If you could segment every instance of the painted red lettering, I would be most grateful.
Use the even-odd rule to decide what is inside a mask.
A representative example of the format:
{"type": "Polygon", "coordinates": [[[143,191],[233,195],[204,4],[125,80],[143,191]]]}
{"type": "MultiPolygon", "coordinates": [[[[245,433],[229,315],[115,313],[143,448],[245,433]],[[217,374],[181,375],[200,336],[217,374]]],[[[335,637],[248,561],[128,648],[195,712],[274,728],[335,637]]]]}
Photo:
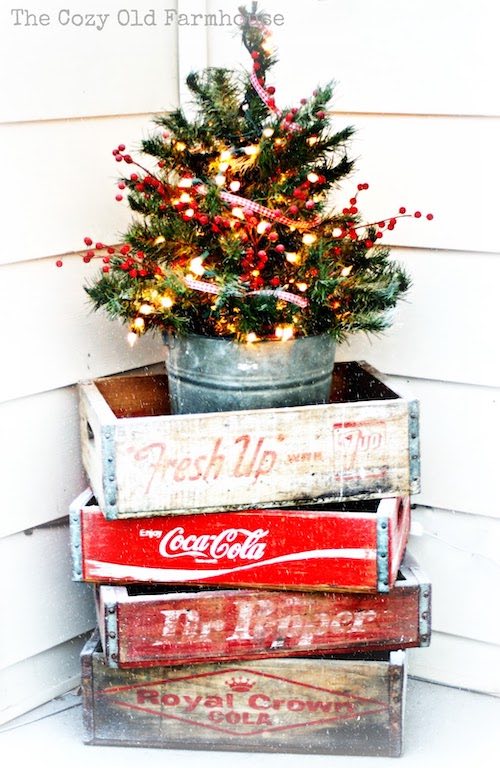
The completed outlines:
{"type": "Polygon", "coordinates": [[[182,482],[186,476],[186,472],[189,467],[191,463],[191,458],[185,457],[178,462],[175,470],[173,478],[175,482],[182,482]]]}
{"type": "Polygon", "coordinates": [[[255,472],[255,482],[260,476],[269,474],[272,470],[275,464],[277,456],[276,451],[267,450],[263,452],[258,465],[255,472]]]}
{"type": "Polygon", "coordinates": [[[159,692],[151,689],[137,689],[136,694],[137,700],[137,704],[142,704],[149,703],[157,705],[159,704],[159,692]]]}
{"type": "Polygon", "coordinates": [[[219,723],[223,722],[224,718],[224,713],[220,711],[214,710],[213,710],[208,713],[208,719],[213,722],[218,723],[219,723]]]}
{"type": "Polygon", "coordinates": [[[184,700],[187,704],[186,710],[187,712],[191,712],[197,707],[200,702],[203,696],[199,695],[194,698],[193,698],[188,695],[184,695],[183,698],[184,700]]]}
{"type": "Polygon", "coordinates": [[[195,474],[189,476],[189,480],[193,481],[198,480],[203,476],[203,470],[202,465],[207,459],[207,455],[203,455],[198,457],[194,461],[194,466],[195,474]]]}
{"type": "Polygon", "coordinates": [[[153,458],[150,475],[144,491],[147,496],[150,493],[151,487],[158,472],[161,472],[163,477],[164,469],[163,458],[165,451],[165,445],[162,443],[154,443],[144,447],[135,453],[134,458],[137,461],[143,461],[150,457],[152,453],[156,453],[156,460],[153,458]]]}
{"type": "Polygon", "coordinates": [[[161,701],[162,705],[167,706],[178,706],[180,703],[180,698],[177,694],[171,693],[167,693],[162,696],[161,701]]]}
{"type": "Polygon", "coordinates": [[[344,424],[334,424],[336,448],[347,455],[348,462],[344,462],[344,469],[349,470],[354,468],[356,456],[360,453],[366,453],[379,450],[384,444],[386,437],[384,429],[380,427],[380,423],[376,422],[372,424],[365,425],[364,429],[362,425],[344,424]]]}
{"type": "Polygon", "coordinates": [[[267,695],[263,694],[252,694],[249,698],[248,704],[251,708],[259,710],[262,709],[267,709],[271,707],[271,699],[267,695]]]}
{"type": "Polygon", "coordinates": [[[235,445],[242,443],[242,449],[239,455],[238,460],[233,473],[235,477],[250,477],[252,467],[249,463],[245,469],[243,469],[243,463],[245,459],[246,453],[250,443],[251,439],[249,435],[242,435],[235,439],[235,445]]]}
{"type": "Polygon", "coordinates": [[[217,480],[222,470],[225,458],[223,454],[218,453],[222,442],[222,438],[218,438],[215,443],[214,447],[203,476],[204,481],[208,481],[210,477],[210,472],[213,471],[213,479],[217,480]]]}
{"type": "Polygon", "coordinates": [[[249,712],[243,712],[231,711],[224,713],[224,712],[213,710],[208,715],[208,719],[215,723],[220,723],[225,722],[232,725],[236,725],[240,724],[245,725],[273,725],[270,716],[266,713],[260,713],[256,715],[249,712]]]}
{"type": "Polygon", "coordinates": [[[207,707],[212,708],[212,707],[216,708],[220,708],[223,706],[223,702],[222,697],[214,695],[215,696],[210,696],[205,699],[204,706],[207,707]]]}
{"type": "Polygon", "coordinates": [[[256,725],[272,725],[272,722],[270,717],[269,714],[265,713],[259,713],[257,716],[256,725]]]}

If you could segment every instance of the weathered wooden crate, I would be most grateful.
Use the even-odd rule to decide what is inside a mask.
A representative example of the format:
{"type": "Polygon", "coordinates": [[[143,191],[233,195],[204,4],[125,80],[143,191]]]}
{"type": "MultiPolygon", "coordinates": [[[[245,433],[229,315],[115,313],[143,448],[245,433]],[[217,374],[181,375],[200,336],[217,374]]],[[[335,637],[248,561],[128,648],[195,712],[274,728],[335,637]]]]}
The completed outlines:
{"type": "Polygon", "coordinates": [[[402,749],[403,715],[405,692],[405,652],[400,650],[364,657],[325,658],[317,659],[299,658],[138,669],[113,669],[106,665],[96,633],[82,651],[82,677],[85,744],[113,745],[183,749],[358,755],[400,755],[402,749]]]}
{"type": "Polygon", "coordinates": [[[394,584],[407,542],[411,515],[409,497],[330,504],[308,508],[265,509],[213,512],[209,514],[164,516],[107,521],[92,497],[92,491],[88,489],[70,506],[70,517],[74,580],[119,584],[144,582],[155,583],[211,584],[221,586],[254,586],[290,589],[343,589],[387,592],[394,584]]]}
{"type": "Polygon", "coordinates": [[[242,660],[328,653],[349,653],[368,650],[391,650],[428,645],[430,640],[430,604],[431,586],[414,559],[407,554],[394,587],[388,594],[368,594],[340,592],[297,592],[241,589],[237,590],[186,588],[175,591],[154,587],[102,585],[96,588],[96,602],[101,641],[107,664],[113,667],[140,667],[242,660]]]}
{"type": "Polygon", "coordinates": [[[420,489],[418,402],[397,394],[383,383],[379,374],[363,363],[338,363],[334,370],[330,402],[323,405],[203,414],[169,415],[167,375],[109,377],[79,384],[83,464],[106,519],[256,507],[283,507],[297,503],[410,495],[420,489]]]}

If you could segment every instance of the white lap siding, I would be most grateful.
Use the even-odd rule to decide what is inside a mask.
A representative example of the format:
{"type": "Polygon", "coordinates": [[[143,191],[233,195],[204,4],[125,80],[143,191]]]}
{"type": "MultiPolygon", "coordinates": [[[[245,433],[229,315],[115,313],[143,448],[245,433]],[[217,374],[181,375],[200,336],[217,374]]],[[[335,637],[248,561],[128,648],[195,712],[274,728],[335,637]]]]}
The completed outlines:
{"type": "MultiPolygon", "coordinates": [[[[101,12],[110,16],[102,29],[59,18],[61,4],[51,0],[32,10],[29,24],[15,24],[16,17],[6,8],[1,30],[0,61],[3,74],[0,125],[4,190],[2,197],[3,233],[0,245],[0,296],[3,361],[0,389],[2,508],[0,516],[0,565],[2,584],[0,611],[9,627],[0,644],[0,723],[6,722],[80,683],[79,655],[86,635],[96,624],[91,587],[72,582],[67,514],[70,501],[86,486],[80,458],[77,381],[136,368],[164,359],[160,339],[144,341],[131,350],[125,340],[125,328],[91,312],[82,286],[94,269],[80,260],[85,235],[109,243],[117,242],[131,215],[126,205],[115,202],[117,177],[122,169],[113,161],[112,148],[123,142],[133,151],[151,129],[154,113],[178,106],[177,29],[158,24],[150,27],[118,23],[117,14],[124,4],[111,0],[101,12]],[[47,24],[40,23],[40,13],[50,17],[47,24]],[[57,270],[55,260],[61,257],[65,265],[57,270]]],[[[89,18],[92,8],[73,8],[89,18]]]]}

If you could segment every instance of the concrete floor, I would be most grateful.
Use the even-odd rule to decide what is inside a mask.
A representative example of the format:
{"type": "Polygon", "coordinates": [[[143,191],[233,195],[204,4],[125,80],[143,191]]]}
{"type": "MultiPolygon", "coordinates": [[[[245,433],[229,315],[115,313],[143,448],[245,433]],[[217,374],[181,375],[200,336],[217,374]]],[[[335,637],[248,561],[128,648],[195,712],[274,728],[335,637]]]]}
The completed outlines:
{"type": "Polygon", "coordinates": [[[146,765],[150,768],[169,766],[188,768],[254,768],[257,760],[260,768],[305,768],[323,768],[337,766],[348,768],[378,768],[397,764],[403,767],[434,768],[446,766],[474,768],[495,768],[500,765],[500,699],[409,678],[406,700],[404,751],[402,758],[360,757],[224,752],[195,752],[175,750],[89,746],[82,743],[82,709],[79,691],[75,690],[11,722],[0,728],[0,761],[3,768],[10,768],[18,762],[35,761],[39,765],[103,768],[135,768],[146,765]]]}

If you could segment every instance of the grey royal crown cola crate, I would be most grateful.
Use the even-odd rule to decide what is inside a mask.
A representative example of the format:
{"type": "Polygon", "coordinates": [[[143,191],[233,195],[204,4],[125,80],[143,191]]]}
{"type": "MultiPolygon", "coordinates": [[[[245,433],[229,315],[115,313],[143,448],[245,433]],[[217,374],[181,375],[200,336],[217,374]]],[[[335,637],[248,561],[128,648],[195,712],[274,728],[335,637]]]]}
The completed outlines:
{"type": "Polygon", "coordinates": [[[81,655],[84,723],[84,742],[93,745],[113,745],[178,749],[217,750],[321,754],[399,756],[402,752],[406,670],[403,650],[355,657],[294,658],[139,669],[113,669],[106,665],[97,631],[86,645],[81,655]]]}

